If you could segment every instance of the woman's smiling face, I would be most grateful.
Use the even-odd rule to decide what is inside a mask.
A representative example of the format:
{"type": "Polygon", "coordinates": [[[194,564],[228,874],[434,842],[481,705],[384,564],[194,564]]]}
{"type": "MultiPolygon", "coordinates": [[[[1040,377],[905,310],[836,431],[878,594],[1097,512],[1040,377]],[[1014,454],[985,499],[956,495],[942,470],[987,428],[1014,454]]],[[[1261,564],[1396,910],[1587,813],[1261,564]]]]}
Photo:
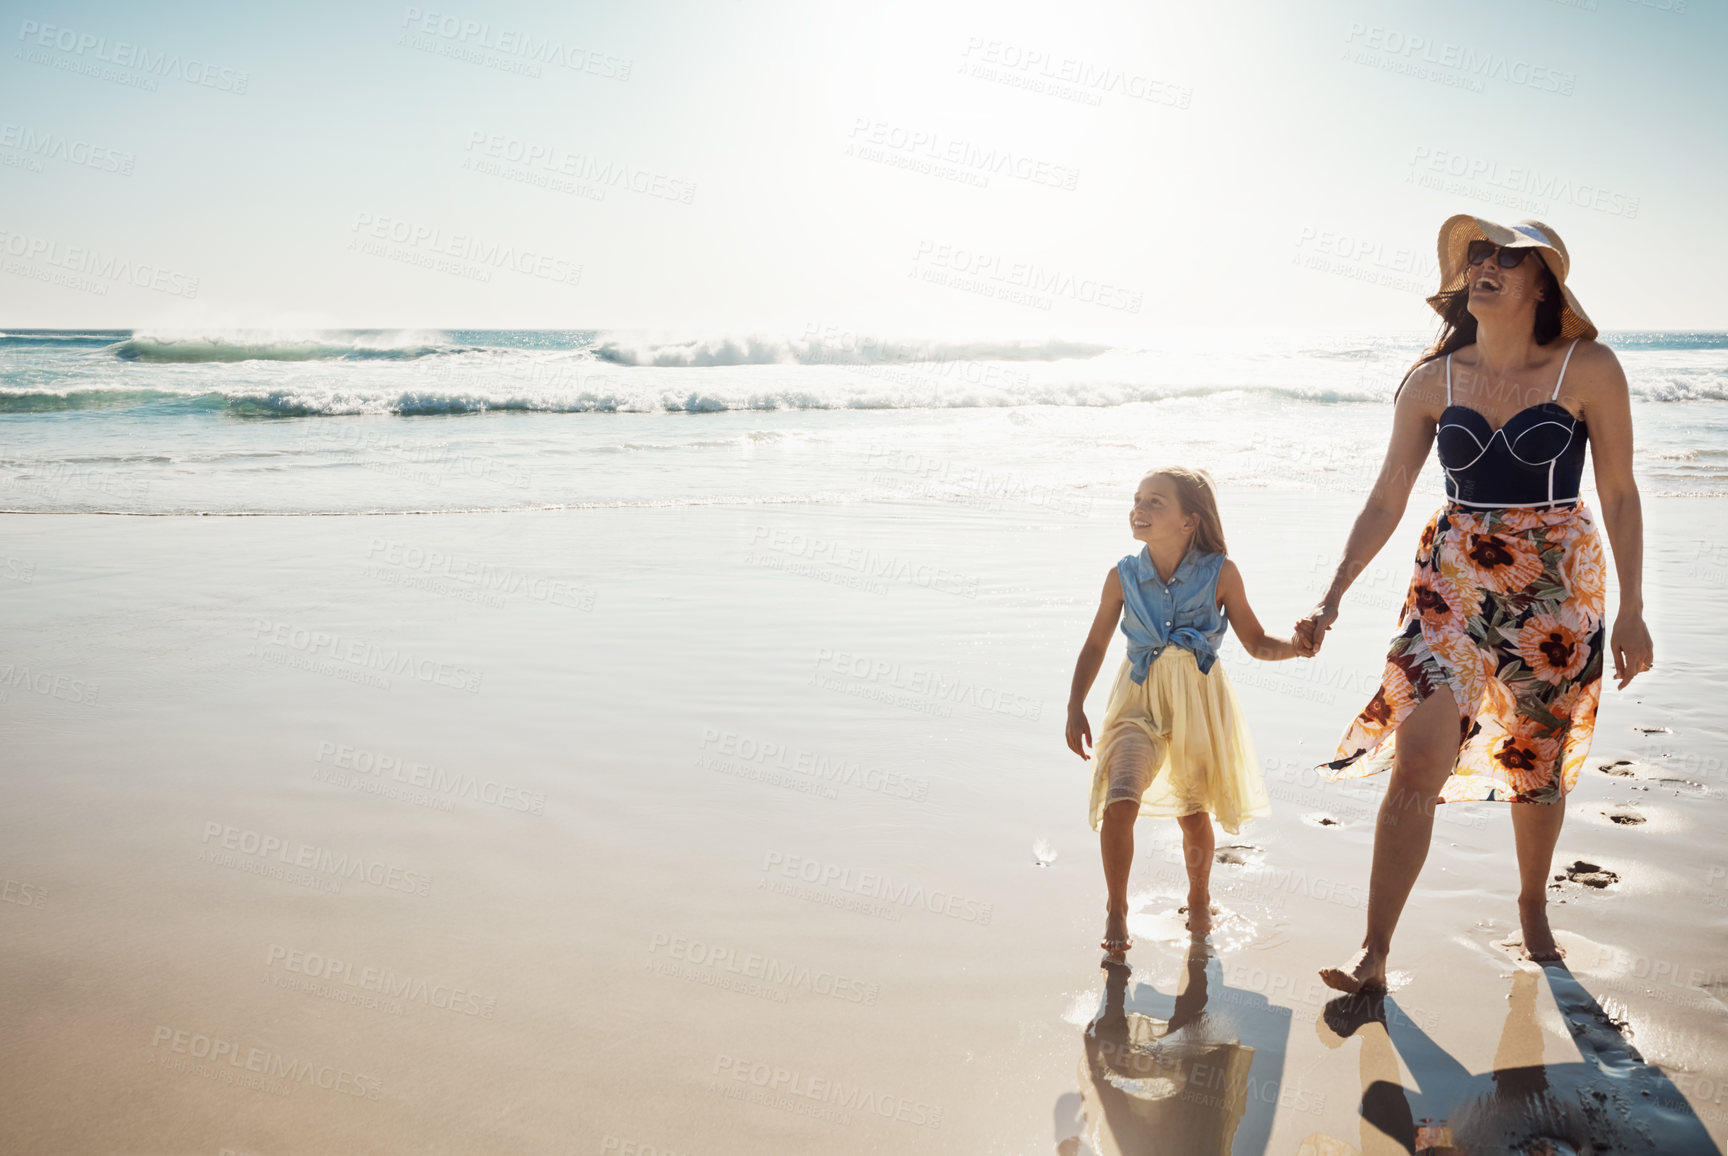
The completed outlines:
{"type": "Polygon", "coordinates": [[[1169,478],[1158,475],[1149,475],[1140,481],[1130,513],[1131,534],[1134,538],[1151,546],[1185,544],[1197,525],[1195,517],[1183,513],[1175,484],[1169,478]]]}
{"type": "Polygon", "coordinates": [[[1533,250],[1526,250],[1524,259],[1512,268],[1501,267],[1497,253],[1467,268],[1466,283],[1469,293],[1469,311],[1478,318],[1510,315],[1521,308],[1533,309],[1541,293],[1542,275],[1546,268],[1541,257],[1533,250]]]}

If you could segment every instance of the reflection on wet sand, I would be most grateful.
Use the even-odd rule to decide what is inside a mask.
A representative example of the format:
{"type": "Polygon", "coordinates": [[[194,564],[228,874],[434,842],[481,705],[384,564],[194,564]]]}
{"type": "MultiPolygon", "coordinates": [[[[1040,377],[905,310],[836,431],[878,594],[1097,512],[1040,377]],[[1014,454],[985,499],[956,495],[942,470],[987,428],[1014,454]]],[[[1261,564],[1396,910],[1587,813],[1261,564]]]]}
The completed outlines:
{"type": "Polygon", "coordinates": [[[1385,996],[1345,996],[1328,1003],[1316,1028],[1323,1042],[1333,1048],[1358,1035],[1363,1092],[1360,1151],[1327,1136],[1312,1135],[1299,1150],[1301,1156],[1377,1156],[1381,1153],[1547,1156],[1646,1154],[1653,1156],[1714,1156],[1718,1151],[1687,1100],[1660,1070],[1646,1063],[1562,962],[1542,965],[1555,1001],[1580,1053],[1582,1062],[1542,1065],[1542,1035],[1536,1019],[1539,986],[1534,971],[1522,968],[1514,978],[1507,1017],[1491,1073],[1471,1074],[1385,996]],[[1415,1076],[1418,1091],[1402,1086],[1399,1061],[1415,1076]]]}
{"type": "Polygon", "coordinates": [[[1279,1090],[1290,1019],[1290,1009],[1271,1006],[1262,995],[1224,987],[1216,959],[1202,938],[1191,941],[1173,998],[1142,984],[1128,993],[1129,966],[1106,961],[1106,989],[1102,1008],[1084,1032],[1080,1105],[1068,1105],[1071,1124],[1057,1151],[1063,1156],[1169,1153],[1175,1156],[1221,1156],[1233,1152],[1247,1156],[1265,1151],[1279,1090]],[[1258,1055],[1261,1070],[1251,1075],[1258,1055]]]}

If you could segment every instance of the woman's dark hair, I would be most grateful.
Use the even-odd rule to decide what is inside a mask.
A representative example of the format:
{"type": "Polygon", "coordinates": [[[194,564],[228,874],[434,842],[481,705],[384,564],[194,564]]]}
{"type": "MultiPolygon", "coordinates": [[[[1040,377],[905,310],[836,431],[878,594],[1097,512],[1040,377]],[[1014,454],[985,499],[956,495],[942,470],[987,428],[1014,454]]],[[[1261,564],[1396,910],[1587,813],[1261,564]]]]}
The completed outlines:
{"type": "MultiPolygon", "coordinates": [[[[1408,369],[1394,394],[1395,401],[1410,376],[1424,364],[1475,343],[1477,339],[1477,320],[1468,310],[1469,287],[1467,283],[1457,289],[1443,292],[1429,299],[1441,316],[1441,326],[1435,341],[1408,369]]],[[[1542,298],[1537,302],[1533,326],[1533,336],[1538,345],[1548,345],[1560,335],[1565,301],[1557,279],[1546,263],[1538,256],[1541,271],[1536,284],[1542,298]]]]}

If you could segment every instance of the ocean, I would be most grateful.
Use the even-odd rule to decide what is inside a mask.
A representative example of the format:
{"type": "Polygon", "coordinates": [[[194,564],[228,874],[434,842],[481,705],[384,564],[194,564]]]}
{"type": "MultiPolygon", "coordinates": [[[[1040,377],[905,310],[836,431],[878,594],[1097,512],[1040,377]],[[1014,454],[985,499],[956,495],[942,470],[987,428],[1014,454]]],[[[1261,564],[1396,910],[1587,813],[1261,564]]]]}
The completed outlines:
{"type": "MultiPolygon", "coordinates": [[[[1430,335],[1208,330],[1073,333],[1047,336],[898,337],[816,327],[789,336],[478,330],[177,333],[121,330],[8,330],[0,338],[0,512],[168,515],[439,513],[608,507],[936,500],[992,508],[1087,516],[1099,501],[1119,501],[1148,465],[1171,461],[1208,467],[1222,485],[1334,492],[1365,491],[1386,441],[1392,389],[1430,335]]],[[[1728,495],[1728,332],[1605,332],[1626,370],[1635,404],[1637,478],[1650,496],[1728,495]]],[[[1440,479],[1432,466],[1417,488],[1438,500],[1440,479]]]]}

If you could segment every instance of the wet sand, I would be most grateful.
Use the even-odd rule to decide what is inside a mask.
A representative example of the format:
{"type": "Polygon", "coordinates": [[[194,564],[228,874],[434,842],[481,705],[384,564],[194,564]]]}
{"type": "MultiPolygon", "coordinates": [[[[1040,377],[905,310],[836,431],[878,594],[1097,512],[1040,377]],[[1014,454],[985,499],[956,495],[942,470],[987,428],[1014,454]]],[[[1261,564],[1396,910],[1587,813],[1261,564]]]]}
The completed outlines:
{"type": "MultiPolygon", "coordinates": [[[[1129,548],[1110,492],[1092,510],[945,503],[737,506],[422,517],[145,518],[6,516],[0,585],[0,873],[0,1140],[8,1151],[106,1153],[620,1153],[1200,1151],[1339,1153],[1409,1151],[1426,1119],[1467,1152],[1584,1127],[1604,1151],[1720,1151],[1728,1132],[1728,869],[1722,542],[1728,513],[1711,500],[1648,499],[1647,597],[1658,667],[1624,692],[1605,689],[1594,748],[1558,845],[1554,915],[1567,967],[1519,965],[1501,944],[1517,929],[1510,825],[1503,804],[1447,807],[1396,947],[1394,992],[1382,1003],[1335,1001],[1314,975],[1359,937],[1377,782],[1322,784],[1312,773],[1376,680],[1427,503],[1422,496],[1315,661],[1256,665],[1232,645],[1223,658],[1249,713],[1277,813],[1221,844],[1214,899],[1225,909],[1209,945],[1191,945],[1173,915],[1182,895],[1176,825],[1141,825],[1130,971],[1099,969],[1103,884],[1085,814],[1088,768],[1061,746],[1065,688],[1105,570],[1129,548]]],[[[1236,490],[1221,503],[1231,544],[1262,620],[1282,626],[1311,605],[1355,509],[1350,496],[1236,490]]]]}

